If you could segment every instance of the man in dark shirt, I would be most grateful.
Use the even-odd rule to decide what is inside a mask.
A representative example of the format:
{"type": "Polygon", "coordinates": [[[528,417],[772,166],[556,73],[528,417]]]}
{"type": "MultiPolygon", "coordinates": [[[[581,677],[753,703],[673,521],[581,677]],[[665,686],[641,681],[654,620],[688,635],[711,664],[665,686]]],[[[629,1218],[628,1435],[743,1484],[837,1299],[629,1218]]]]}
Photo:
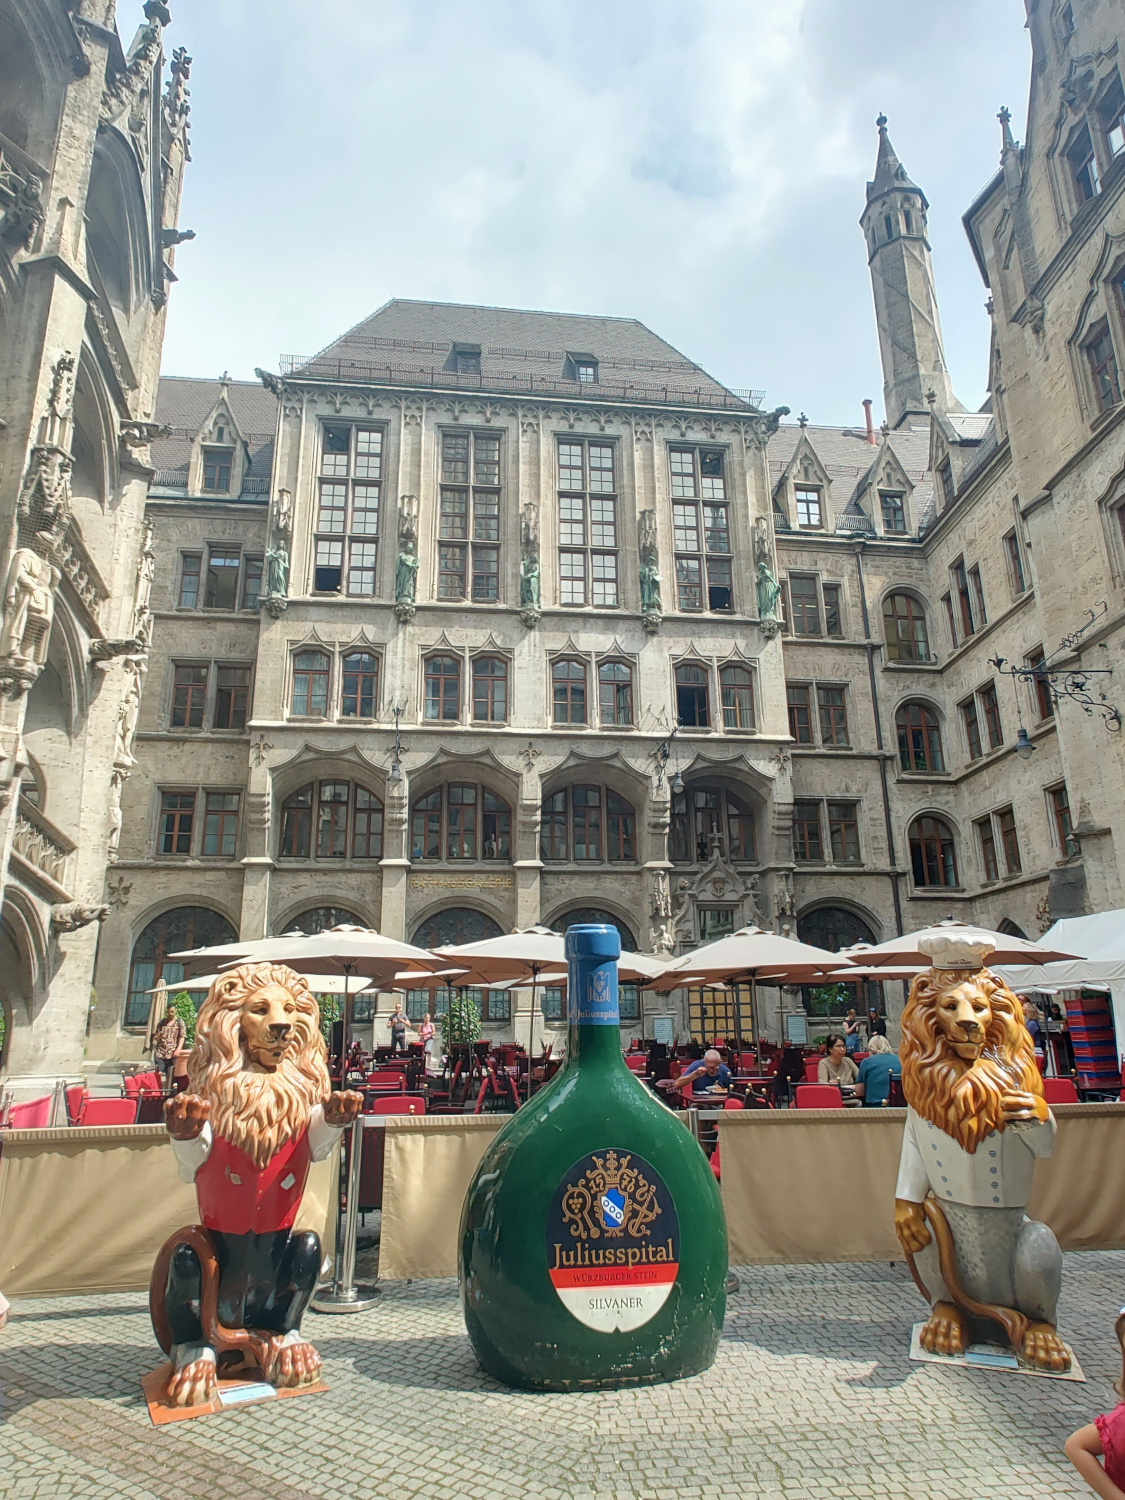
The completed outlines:
{"type": "Polygon", "coordinates": [[[677,1091],[681,1093],[691,1092],[693,1098],[713,1094],[729,1092],[732,1076],[729,1069],[722,1061],[720,1053],[714,1049],[709,1049],[701,1060],[694,1062],[681,1074],[676,1083],[677,1091]]]}

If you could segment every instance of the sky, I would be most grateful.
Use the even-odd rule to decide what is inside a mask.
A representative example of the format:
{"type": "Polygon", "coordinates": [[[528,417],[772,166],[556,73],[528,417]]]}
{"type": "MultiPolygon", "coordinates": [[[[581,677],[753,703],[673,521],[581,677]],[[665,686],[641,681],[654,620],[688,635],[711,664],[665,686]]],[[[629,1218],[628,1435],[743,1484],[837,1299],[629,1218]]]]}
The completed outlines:
{"type": "Polygon", "coordinates": [[[876,153],[875,115],[885,111],[896,153],[930,201],[929,225],[948,363],[958,397],[972,410],[984,400],[989,330],[983,288],[960,218],[999,165],[998,108],[1009,105],[1018,136],[1025,121],[1030,51],[1021,0],[448,0],[179,0],[166,41],[191,53],[192,151],[180,222],[198,236],[179,248],[162,366],[167,374],[252,378],[255,365],[276,370],[280,354],[311,355],[393,296],[636,317],[729,386],[766,391],[766,406],[786,405],[817,423],[856,424],[867,395],[882,409],[882,379],[860,216],[876,153]]]}

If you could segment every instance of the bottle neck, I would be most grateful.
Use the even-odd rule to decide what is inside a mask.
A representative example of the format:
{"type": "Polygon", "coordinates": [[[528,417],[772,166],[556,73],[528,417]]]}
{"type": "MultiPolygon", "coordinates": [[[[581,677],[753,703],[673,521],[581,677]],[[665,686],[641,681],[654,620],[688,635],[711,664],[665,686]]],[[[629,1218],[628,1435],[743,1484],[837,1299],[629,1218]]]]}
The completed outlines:
{"type": "Polygon", "coordinates": [[[619,1026],[579,1024],[571,1019],[567,1033],[567,1066],[580,1064],[584,1066],[607,1067],[612,1065],[623,1066],[619,1026]]]}

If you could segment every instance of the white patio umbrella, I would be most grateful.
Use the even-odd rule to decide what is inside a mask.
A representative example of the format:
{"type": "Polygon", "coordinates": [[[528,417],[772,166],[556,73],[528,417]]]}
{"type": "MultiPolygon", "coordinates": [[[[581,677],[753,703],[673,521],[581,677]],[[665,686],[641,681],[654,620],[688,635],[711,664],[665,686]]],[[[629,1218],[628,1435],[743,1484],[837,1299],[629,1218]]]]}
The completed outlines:
{"type": "Polygon", "coordinates": [[[686,953],[670,963],[646,987],[665,993],[687,985],[706,987],[727,984],[736,986],[736,1027],[741,1033],[741,1014],[737,999],[737,986],[749,982],[751,1023],[759,1065],[761,1060],[761,1045],[756,1018],[756,987],[761,982],[776,984],[804,983],[819,979],[829,970],[848,966],[839,954],[751,926],[686,953]]]}
{"type": "MultiPolygon", "coordinates": [[[[322,974],[301,974],[313,992],[323,994],[343,994],[348,981],[346,975],[322,974]]],[[[178,983],[176,989],[189,992],[207,991],[216,980],[225,976],[219,972],[201,975],[178,983]]],[[[350,991],[353,996],[375,988],[373,981],[364,980],[351,986],[350,991]]],[[[300,974],[300,970],[294,969],[300,974]]]]}
{"type": "Polygon", "coordinates": [[[362,977],[379,984],[392,980],[403,971],[425,973],[448,966],[444,960],[411,944],[384,936],[375,930],[342,923],[313,935],[295,934],[263,941],[255,945],[253,952],[219,967],[226,970],[242,962],[268,962],[285,964],[306,976],[337,974],[343,976],[343,1009],[342,1058],[346,1057],[350,1037],[352,981],[362,977]]]}
{"type": "Polygon", "coordinates": [[[221,967],[229,967],[231,962],[253,962],[258,949],[269,948],[272,954],[265,961],[286,962],[280,954],[273,956],[272,951],[281,943],[290,943],[306,936],[302,933],[290,933],[280,938],[271,938],[236,940],[230,943],[208,946],[169,955],[170,958],[183,964],[185,977],[206,972],[213,972],[221,967]]]}
{"type": "Polygon", "coordinates": [[[1010,934],[997,932],[953,919],[947,918],[936,924],[864,949],[860,961],[870,967],[907,966],[931,967],[931,957],[918,946],[920,941],[938,940],[942,937],[954,937],[989,947],[988,962],[998,964],[1043,963],[1074,958],[1081,956],[1010,934]]]}

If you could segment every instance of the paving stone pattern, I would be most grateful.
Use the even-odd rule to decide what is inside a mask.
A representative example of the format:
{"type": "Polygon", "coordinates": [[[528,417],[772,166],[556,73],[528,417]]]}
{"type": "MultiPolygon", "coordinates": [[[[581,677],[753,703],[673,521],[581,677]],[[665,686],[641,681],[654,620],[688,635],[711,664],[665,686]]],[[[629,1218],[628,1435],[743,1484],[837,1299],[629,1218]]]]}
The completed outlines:
{"type": "Polygon", "coordinates": [[[1061,1323],[1089,1378],[1086,1386],[908,1362],[909,1327],[924,1309],[904,1267],[839,1265],[741,1269],[717,1363],[701,1378],[652,1388],[577,1395],[534,1395],[506,1390],[480,1372],[465,1338],[454,1282],[387,1283],[377,1309],[349,1319],[310,1315],[305,1326],[325,1358],[330,1393],[153,1430],[140,1396],[138,1376],[157,1363],[144,1297],[132,1295],[18,1301],[0,1344],[0,1500],[235,1500],[365,1500],[369,1496],[559,1500],[573,1496],[626,1497],[635,1500],[711,1500],[719,1494],[767,1500],[992,1500],[1089,1495],[1061,1453],[1066,1434],[1112,1405],[1120,1360],[1111,1325],[1125,1294],[1125,1253],[1067,1254],[1061,1323]]]}

